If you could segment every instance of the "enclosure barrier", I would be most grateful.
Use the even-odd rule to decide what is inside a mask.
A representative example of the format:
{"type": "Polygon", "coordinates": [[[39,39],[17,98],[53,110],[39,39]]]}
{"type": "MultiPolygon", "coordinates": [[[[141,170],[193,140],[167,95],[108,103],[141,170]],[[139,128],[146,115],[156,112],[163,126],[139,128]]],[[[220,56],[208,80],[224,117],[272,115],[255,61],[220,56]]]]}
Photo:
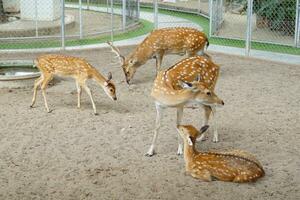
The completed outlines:
{"type": "MultiPolygon", "coordinates": [[[[45,0],[41,1],[35,0],[14,0],[16,3],[13,10],[4,10],[5,14],[5,18],[1,18],[0,27],[0,49],[25,49],[51,47],[59,47],[63,49],[67,46],[82,45],[106,41],[114,37],[110,34],[120,35],[129,31],[138,29],[140,26],[138,15],[138,0],[45,0]]],[[[1,6],[1,1],[4,5],[10,0],[0,0],[0,8],[1,6]]],[[[0,15],[1,17],[1,8],[0,15]]]]}
{"type": "MultiPolygon", "coordinates": [[[[258,50],[300,55],[300,33],[299,0],[286,0],[284,1],[272,0],[161,0],[44,0],[42,5],[39,0],[19,0],[21,5],[18,14],[10,13],[9,18],[13,23],[0,24],[0,49],[36,48],[51,47],[61,47],[99,43],[108,40],[125,39],[136,35],[131,33],[138,28],[139,24],[141,12],[143,17],[153,15],[150,21],[153,21],[155,28],[180,26],[188,26],[197,28],[203,30],[210,38],[210,43],[218,45],[236,47],[245,51],[245,55],[251,55],[252,50],[258,50]],[[50,22],[45,22],[41,13],[46,14],[43,9],[43,5],[54,10],[61,10],[58,12],[54,12],[56,16],[47,16],[58,20],[50,22]],[[18,18],[32,18],[28,20],[25,25],[20,24],[18,18]],[[60,8],[48,6],[53,5],[61,5],[60,8]],[[119,33],[129,33],[119,37],[119,33]],[[28,6],[22,5],[26,1],[28,6]],[[44,3],[49,1],[48,5],[44,3]],[[11,27],[7,24],[12,24],[11,27]]],[[[147,31],[138,34],[145,34],[153,29],[148,27],[147,31]]],[[[5,2],[9,0],[0,0],[5,2]]]]}

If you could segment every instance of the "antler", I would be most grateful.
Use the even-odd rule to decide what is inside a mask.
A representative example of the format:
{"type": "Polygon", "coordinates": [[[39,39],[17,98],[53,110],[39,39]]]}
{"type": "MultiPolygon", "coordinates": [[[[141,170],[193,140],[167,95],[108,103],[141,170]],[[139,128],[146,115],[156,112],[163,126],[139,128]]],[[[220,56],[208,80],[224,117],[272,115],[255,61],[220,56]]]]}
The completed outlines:
{"type": "Polygon", "coordinates": [[[116,47],[110,42],[108,40],[107,44],[111,47],[113,53],[115,53],[120,60],[121,63],[123,64],[125,62],[125,58],[122,54],[121,56],[120,50],[116,47]]]}

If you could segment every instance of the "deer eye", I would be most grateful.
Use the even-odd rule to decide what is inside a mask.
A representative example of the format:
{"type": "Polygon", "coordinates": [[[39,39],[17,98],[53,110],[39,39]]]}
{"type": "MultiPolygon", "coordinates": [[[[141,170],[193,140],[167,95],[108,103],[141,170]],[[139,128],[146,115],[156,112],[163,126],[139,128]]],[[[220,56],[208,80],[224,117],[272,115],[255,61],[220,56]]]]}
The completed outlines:
{"type": "Polygon", "coordinates": [[[207,96],[211,96],[212,95],[211,92],[207,92],[207,94],[206,92],[207,96]]]}
{"type": "Polygon", "coordinates": [[[113,92],[113,89],[110,89],[110,92],[113,92]]]}

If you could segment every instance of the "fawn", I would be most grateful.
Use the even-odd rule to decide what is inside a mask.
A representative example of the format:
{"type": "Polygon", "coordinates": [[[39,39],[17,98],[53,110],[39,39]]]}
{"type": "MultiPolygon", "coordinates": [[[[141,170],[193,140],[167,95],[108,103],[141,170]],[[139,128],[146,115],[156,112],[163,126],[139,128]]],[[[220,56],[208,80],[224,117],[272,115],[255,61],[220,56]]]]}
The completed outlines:
{"type": "Polygon", "coordinates": [[[94,79],[103,89],[108,96],[113,100],[117,100],[116,93],[116,88],[114,84],[111,80],[113,75],[109,72],[107,79],[102,75],[91,65],[84,59],[71,56],[61,55],[43,55],[37,58],[34,62],[40,71],[42,75],[34,82],[34,90],[32,102],[30,108],[35,104],[37,91],[38,86],[42,87],[41,88],[44,101],[47,112],[51,112],[48,106],[46,97],[45,92],[47,85],[52,79],[54,75],[64,76],[68,76],[73,78],[76,80],[76,84],[78,96],[78,100],[77,107],[80,108],[81,104],[81,93],[82,87],[89,96],[92,103],[94,114],[97,115],[96,107],[93,98],[91,91],[85,82],[89,79],[94,79]]]}
{"type": "Polygon", "coordinates": [[[124,57],[120,52],[112,43],[108,42],[111,47],[113,52],[120,58],[121,65],[125,75],[126,81],[129,84],[135,73],[138,67],[145,64],[149,59],[154,58],[156,59],[156,75],[160,69],[163,57],[168,54],[175,54],[193,56],[197,55],[198,51],[202,55],[208,55],[204,53],[204,48],[209,46],[208,38],[204,33],[198,30],[193,28],[181,27],[175,27],[173,28],[164,28],[155,30],[151,32],[149,36],[146,37],[142,43],[138,45],[135,49],[128,57],[124,57]]]}
{"type": "Polygon", "coordinates": [[[208,127],[207,125],[202,127],[199,132],[195,127],[189,125],[178,125],[177,128],[179,133],[183,139],[184,143],[184,158],[186,166],[186,172],[195,178],[202,179],[200,180],[207,181],[217,180],[224,181],[237,182],[241,183],[246,182],[252,182],[265,175],[262,165],[257,160],[254,156],[244,151],[238,150],[231,151],[227,152],[200,152],[196,150],[195,146],[196,138],[206,131],[208,127]]]}
{"type": "MultiPolygon", "coordinates": [[[[196,103],[202,105],[205,111],[205,116],[204,125],[207,125],[211,112],[215,117],[215,106],[220,105],[224,105],[224,103],[214,92],[215,85],[219,74],[219,67],[210,60],[202,56],[197,56],[184,59],[168,69],[159,73],[154,82],[154,85],[152,89],[151,95],[155,100],[156,109],[157,113],[156,118],[156,124],[152,143],[146,155],[146,156],[150,156],[154,155],[154,148],[160,126],[160,122],[162,117],[162,111],[164,108],[171,107],[177,108],[177,125],[180,125],[182,119],[184,106],[188,103],[196,103]]],[[[218,143],[218,135],[216,127],[216,120],[213,120],[214,124],[214,136],[213,141],[218,143]]],[[[178,155],[182,154],[182,147],[181,140],[178,136],[178,149],[177,153],[178,155]]]]}

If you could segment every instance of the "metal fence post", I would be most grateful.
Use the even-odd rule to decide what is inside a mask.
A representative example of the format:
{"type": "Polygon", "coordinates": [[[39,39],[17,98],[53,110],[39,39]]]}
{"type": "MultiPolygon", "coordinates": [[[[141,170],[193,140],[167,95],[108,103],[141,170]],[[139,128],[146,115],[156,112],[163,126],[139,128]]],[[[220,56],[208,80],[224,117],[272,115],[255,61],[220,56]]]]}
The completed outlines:
{"type": "Polygon", "coordinates": [[[200,14],[201,10],[201,0],[198,0],[198,11],[200,14]]]}
{"type": "Polygon", "coordinates": [[[111,6],[111,42],[113,42],[114,38],[114,16],[113,15],[114,11],[113,4],[113,0],[110,0],[111,6]]]}
{"type": "Polygon", "coordinates": [[[158,4],[157,0],[154,0],[154,25],[155,29],[158,28],[158,4]]]}
{"type": "Polygon", "coordinates": [[[37,38],[38,36],[38,19],[37,21],[38,17],[38,4],[37,0],[35,0],[35,30],[36,34],[35,34],[37,38]]]}
{"type": "Polygon", "coordinates": [[[122,28],[124,32],[126,28],[126,0],[122,0],[122,28]]]}
{"type": "Polygon", "coordinates": [[[61,0],[61,46],[62,50],[65,50],[65,0],[61,0]]]}
{"type": "Polygon", "coordinates": [[[140,17],[140,0],[137,0],[137,19],[141,18],[140,17]]]}
{"type": "Polygon", "coordinates": [[[247,23],[246,38],[245,43],[246,41],[245,47],[246,45],[246,52],[245,52],[247,56],[249,56],[251,47],[251,42],[252,26],[252,20],[253,4],[253,0],[248,0],[247,13],[247,23]]]}
{"type": "Polygon", "coordinates": [[[90,0],[87,0],[87,10],[91,9],[90,8],[90,0]]]}
{"type": "Polygon", "coordinates": [[[300,13],[299,15],[300,9],[300,0],[297,0],[296,7],[296,11],[295,26],[295,39],[294,44],[295,42],[295,47],[298,47],[300,44],[300,13]]]}
{"type": "Polygon", "coordinates": [[[84,38],[83,37],[83,30],[82,15],[82,0],[79,0],[79,23],[80,35],[80,39],[84,38]]]}
{"type": "Polygon", "coordinates": [[[209,0],[209,16],[210,20],[209,25],[209,37],[213,36],[212,35],[212,31],[213,19],[213,1],[215,0],[209,0]]]}

